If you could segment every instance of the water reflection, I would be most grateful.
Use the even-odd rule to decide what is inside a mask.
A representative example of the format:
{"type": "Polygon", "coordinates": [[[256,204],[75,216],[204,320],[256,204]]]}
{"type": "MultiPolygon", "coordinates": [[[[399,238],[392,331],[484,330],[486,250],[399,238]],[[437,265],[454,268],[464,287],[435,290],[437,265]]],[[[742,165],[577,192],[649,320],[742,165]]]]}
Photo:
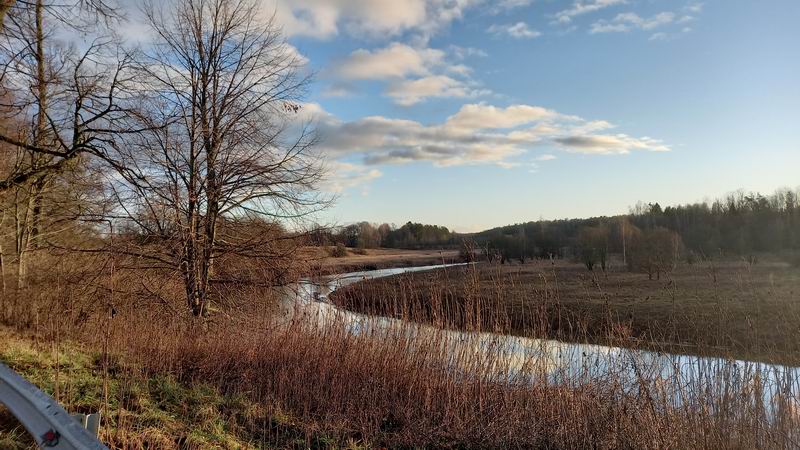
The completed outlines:
{"type": "Polygon", "coordinates": [[[328,296],[336,289],[369,279],[462,265],[448,264],[406,268],[394,268],[346,273],[314,280],[306,279],[291,288],[283,300],[281,317],[288,321],[300,320],[317,326],[344,325],[349,333],[387,338],[400,338],[410,342],[436,342],[448,357],[445,363],[466,377],[475,371],[463,365],[463,361],[482,361],[481,375],[494,374],[496,381],[515,383],[529,383],[534,379],[544,379],[551,383],[581,385],[613,379],[624,391],[637,392],[656,389],[675,406],[711,398],[725,398],[734,387],[738,393],[748,391],[761,398],[768,413],[779,404],[785,407],[797,408],[800,368],[739,360],[674,354],[588,344],[568,343],[553,340],[535,339],[491,333],[444,330],[427,325],[411,323],[392,318],[368,316],[342,309],[328,302],[328,296]]]}

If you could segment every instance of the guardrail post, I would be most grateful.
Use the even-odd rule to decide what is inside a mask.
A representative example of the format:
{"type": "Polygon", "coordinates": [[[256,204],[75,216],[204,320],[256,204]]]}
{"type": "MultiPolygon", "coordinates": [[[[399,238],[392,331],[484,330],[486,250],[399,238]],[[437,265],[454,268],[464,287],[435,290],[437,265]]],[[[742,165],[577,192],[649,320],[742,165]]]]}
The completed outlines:
{"type": "Polygon", "coordinates": [[[93,414],[89,414],[87,417],[87,421],[86,428],[90,433],[96,437],[98,437],[101,420],[101,413],[97,413],[93,414]]]}
{"type": "Polygon", "coordinates": [[[87,418],[78,421],[67,413],[58,403],[4,364],[0,362],[0,401],[20,422],[41,447],[68,450],[108,450],[84,425],[93,427],[93,431],[99,426],[100,414],[92,414],[87,418]]]}
{"type": "Polygon", "coordinates": [[[101,413],[90,414],[74,413],[69,415],[79,423],[80,423],[82,427],[90,432],[93,436],[97,437],[99,433],[99,429],[101,420],[101,413]]]}

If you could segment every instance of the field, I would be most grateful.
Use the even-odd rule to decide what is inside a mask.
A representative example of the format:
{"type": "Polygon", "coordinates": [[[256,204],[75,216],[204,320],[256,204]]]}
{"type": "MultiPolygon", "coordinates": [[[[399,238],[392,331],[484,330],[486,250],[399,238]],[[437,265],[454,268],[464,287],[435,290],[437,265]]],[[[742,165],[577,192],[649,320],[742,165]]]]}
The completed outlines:
{"type": "MultiPolygon", "coordinates": [[[[116,290],[116,314],[110,316],[80,284],[68,282],[70,276],[83,277],[81,270],[94,270],[90,264],[79,264],[57,289],[28,291],[17,306],[34,309],[32,322],[19,313],[0,332],[0,359],[60,401],[70,411],[104,411],[103,441],[112,448],[138,449],[185,448],[553,448],[786,448],[795,445],[798,416],[795,398],[771,398],[769,406],[779,414],[769,417],[759,385],[728,379],[712,390],[699,380],[678,380],[687,403],[675,406],[670,397],[672,386],[657,378],[640,377],[637,390],[626,389],[614,372],[600,380],[575,379],[555,384],[531,371],[532,378],[511,382],[497,380],[501,355],[472,352],[449,354],[441,332],[411,340],[402,326],[393,334],[352,333],[346,323],[319,324],[300,314],[288,323],[273,320],[279,291],[245,287],[229,293],[238,301],[199,324],[182,306],[180,296],[164,291],[163,297],[174,301],[163,305],[116,290]],[[108,395],[102,393],[107,379],[108,395]],[[34,297],[37,303],[21,302],[34,297]]],[[[471,294],[481,307],[468,314],[433,315],[431,321],[445,325],[511,331],[527,323],[533,308],[523,303],[524,321],[501,321],[515,307],[499,308],[496,299],[510,300],[527,294],[553,304],[569,292],[591,299],[592,311],[605,311],[605,291],[618,284],[667,291],[668,280],[648,282],[646,275],[609,272],[607,281],[601,273],[591,274],[576,265],[533,264],[453,268],[414,277],[396,277],[364,284],[368,292],[380,287],[385,298],[431,301],[438,291],[469,305],[469,298],[454,294],[471,294]]],[[[797,272],[765,262],[751,268],[736,263],[717,270],[719,286],[731,277],[772,277],[775,286],[786,289],[797,272]]],[[[29,444],[18,424],[0,411],[0,446],[23,449],[29,444]]],[[[121,274],[102,280],[112,286],[127,286],[146,274],[121,274]]],[[[623,311],[642,294],[633,294],[619,306],[623,311]]],[[[624,334],[615,329],[607,340],[624,339],[624,334]]],[[[713,280],[700,277],[697,285],[714,286],[713,280]]],[[[532,358],[519,367],[538,367],[532,358]]],[[[431,313],[444,313],[446,308],[428,308],[431,313]]]]}
{"type": "Polygon", "coordinates": [[[325,273],[342,273],[350,271],[369,270],[392,267],[402,267],[421,266],[455,262],[458,257],[458,250],[415,250],[382,248],[372,249],[346,249],[346,256],[338,257],[331,256],[334,247],[304,247],[299,250],[299,255],[308,262],[309,272],[314,274],[325,273]]]}
{"type": "Polygon", "coordinates": [[[433,272],[411,274],[360,283],[334,293],[332,301],[357,311],[437,324],[444,327],[494,331],[525,336],[660,350],[676,353],[710,355],[800,366],[800,270],[778,261],[763,260],[754,264],[741,260],[680,264],[673,272],[651,281],[646,274],[625,272],[618,260],[608,271],[588,271],[583,265],[560,261],[530,261],[525,264],[480,264],[470,268],[450,268],[433,272]]]}

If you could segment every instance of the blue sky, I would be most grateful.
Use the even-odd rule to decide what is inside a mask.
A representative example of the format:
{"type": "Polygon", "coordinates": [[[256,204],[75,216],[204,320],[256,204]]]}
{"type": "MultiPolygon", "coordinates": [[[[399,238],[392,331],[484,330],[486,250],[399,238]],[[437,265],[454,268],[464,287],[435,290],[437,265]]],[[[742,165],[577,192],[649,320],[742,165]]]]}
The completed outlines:
{"type": "Polygon", "coordinates": [[[475,0],[269,0],[265,3],[315,76],[304,110],[317,124],[331,176],[324,188],[336,193],[338,201],[321,219],[341,223],[363,220],[401,224],[408,220],[446,225],[461,232],[522,221],[623,213],[639,200],[667,204],[699,201],[740,189],[766,192],[800,185],[800,2],[793,0],[754,1],[748,0],[506,0],[498,2],[475,0]]]}

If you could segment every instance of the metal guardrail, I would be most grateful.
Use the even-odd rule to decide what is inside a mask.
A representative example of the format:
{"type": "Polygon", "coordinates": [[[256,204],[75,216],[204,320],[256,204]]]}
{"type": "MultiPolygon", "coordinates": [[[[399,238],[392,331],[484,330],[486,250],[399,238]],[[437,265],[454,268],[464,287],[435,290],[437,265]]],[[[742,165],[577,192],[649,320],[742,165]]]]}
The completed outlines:
{"type": "Polygon", "coordinates": [[[5,365],[0,362],[0,403],[4,404],[26,429],[40,447],[46,448],[70,450],[75,449],[107,449],[103,444],[72,417],[53,399],[5,365]]]}

